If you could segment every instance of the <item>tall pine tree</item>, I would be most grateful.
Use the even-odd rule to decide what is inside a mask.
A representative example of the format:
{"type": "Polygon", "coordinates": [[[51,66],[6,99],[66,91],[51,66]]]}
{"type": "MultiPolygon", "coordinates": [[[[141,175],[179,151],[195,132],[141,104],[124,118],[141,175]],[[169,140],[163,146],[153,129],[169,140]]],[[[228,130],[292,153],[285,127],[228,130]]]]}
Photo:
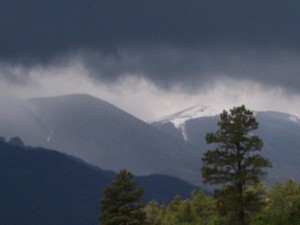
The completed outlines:
{"type": "Polygon", "coordinates": [[[248,224],[247,213],[259,209],[259,194],[246,191],[249,186],[258,184],[261,178],[266,174],[263,168],[272,166],[268,160],[256,153],[263,148],[263,141],[251,132],[258,128],[258,124],[252,112],[246,109],[244,105],[239,107],[235,107],[228,112],[224,110],[220,117],[220,121],[218,122],[219,130],[214,133],[208,133],[206,137],[207,144],[215,144],[216,148],[205,153],[202,159],[203,164],[202,171],[203,181],[210,184],[223,185],[221,189],[215,191],[215,196],[219,203],[219,211],[224,217],[228,219],[229,224],[234,225],[243,225],[248,224]],[[255,207],[252,205],[258,205],[255,207]]]}
{"type": "Polygon", "coordinates": [[[140,225],[145,224],[146,219],[146,215],[143,210],[143,206],[140,200],[143,194],[143,188],[139,187],[138,186],[136,181],[135,183],[133,174],[126,170],[121,170],[117,175],[111,185],[106,187],[104,191],[104,195],[101,200],[100,205],[101,213],[99,219],[101,225],[140,225]]]}

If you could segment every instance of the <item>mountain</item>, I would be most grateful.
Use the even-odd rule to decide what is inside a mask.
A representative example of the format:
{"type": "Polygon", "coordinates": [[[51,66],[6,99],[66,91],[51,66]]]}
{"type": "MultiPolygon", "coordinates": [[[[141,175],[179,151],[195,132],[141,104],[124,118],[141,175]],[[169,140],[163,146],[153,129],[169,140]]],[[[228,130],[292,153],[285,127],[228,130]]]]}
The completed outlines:
{"type": "Polygon", "coordinates": [[[123,111],[107,102],[91,96],[83,94],[76,94],[63,96],[31,99],[27,101],[10,101],[6,106],[7,113],[0,113],[0,131],[0,135],[8,138],[12,136],[20,136],[25,143],[34,146],[40,146],[57,150],[80,158],[92,164],[105,169],[116,171],[126,168],[139,175],[164,174],[178,177],[195,184],[199,184],[200,159],[199,155],[193,145],[165,133],[123,111]]]}
{"type": "Polygon", "coordinates": [[[28,106],[28,102],[26,101],[19,100],[12,98],[5,98],[1,97],[0,100],[1,109],[0,107],[0,136],[6,137],[7,139],[16,136],[22,137],[23,140],[28,140],[28,139],[36,137],[34,140],[35,143],[38,143],[39,138],[44,134],[45,130],[44,124],[35,116],[28,106]]]}
{"type": "Polygon", "coordinates": [[[197,118],[210,117],[216,116],[221,112],[209,106],[204,106],[198,105],[183,110],[162,118],[155,121],[149,122],[151,124],[155,127],[167,133],[180,139],[182,139],[186,141],[189,139],[191,134],[186,132],[186,124],[187,122],[197,118]]]}
{"type": "MultiPolygon", "coordinates": [[[[106,185],[111,183],[115,175],[115,173],[92,166],[77,158],[60,153],[56,151],[39,148],[26,147],[18,146],[0,141],[0,224],[18,225],[25,224],[40,224],[47,225],[60,224],[85,225],[98,223],[97,218],[99,214],[99,201],[106,185]]],[[[137,177],[138,184],[145,188],[144,203],[152,199],[162,203],[169,202],[176,194],[180,195],[184,198],[188,197],[191,191],[197,187],[189,184],[178,179],[167,176],[151,175],[152,176],[137,177]]]]}
{"type": "MultiPolygon", "coordinates": [[[[54,149],[80,158],[103,169],[117,171],[126,167],[138,175],[163,174],[174,176],[194,184],[201,185],[200,171],[202,154],[210,148],[205,141],[206,132],[213,132],[217,130],[217,124],[221,110],[206,106],[197,106],[186,109],[148,124],[123,111],[107,102],[91,96],[82,94],[74,94],[65,96],[31,99],[27,101],[18,101],[12,99],[1,101],[0,118],[0,135],[9,138],[13,136],[20,136],[24,142],[33,146],[40,146],[54,149]]],[[[264,142],[264,148],[262,153],[272,161],[273,168],[269,170],[268,182],[281,181],[291,177],[300,182],[300,176],[297,172],[299,168],[297,160],[300,155],[298,147],[300,143],[299,135],[300,131],[299,117],[279,112],[254,112],[260,125],[256,132],[264,142]]]]}
{"type": "MultiPolygon", "coordinates": [[[[262,154],[272,162],[272,168],[268,170],[269,174],[267,180],[268,183],[273,183],[276,181],[283,181],[288,178],[292,178],[300,182],[300,175],[298,172],[300,168],[299,164],[300,152],[300,119],[296,116],[280,112],[264,111],[266,112],[260,111],[258,112],[254,112],[256,118],[259,123],[259,128],[255,133],[264,141],[264,146],[262,154]]],[[[195,106],[182,111],[152,122],[151,124],[158,129],[181,140],[184,140],[192,145],[197,146],[196,149],[200,149],[201,155],[211,147],[205,143],[205,137],[207,132],[214,132],[218,129],[217,124],[219,120],[219,113],[211,107],[195,106]]]]}

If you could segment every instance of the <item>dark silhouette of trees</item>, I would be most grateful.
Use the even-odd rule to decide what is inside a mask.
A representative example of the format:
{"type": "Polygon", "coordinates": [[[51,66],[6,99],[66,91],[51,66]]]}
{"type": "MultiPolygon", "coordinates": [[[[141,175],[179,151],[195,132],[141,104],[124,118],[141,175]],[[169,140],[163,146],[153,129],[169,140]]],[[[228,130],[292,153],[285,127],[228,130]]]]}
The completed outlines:
{"type": "Polygon", "coordinates": [[[20,147],[24,147],[24,144],[21,138],[19,137],[12,137],[8,142],[9,144],[20,147]]]}
{"type": "Polygon", "coordinates": [[[208,133],[206,137],[207,143],[215,145],[215,149],[207,151],[202,158],[203,164],[202,170],[203,182],[216,185],[221,185],[223,186],[215,191],[215,197],[218,202],[218,209],[220,214],[232,225],[244,225],[248,224],[248,213],[259,209],[262,202],[258,192],[247,191],[247,188],[252,185],[257,185],[266,173],[263,168],[271,166],[271,162],[256,153],[262,150],[263,144],[262,140],[251,132],[258,128],[258,123],[250,110],[246,109],[244,105],[239,107],[235,107],[228,112],[224,110],[220,115],[220,121],[218,122],[219,130],[214,133],[208,133]]]}
{"type": "Polygon", "coordinates": [[[140,225],[145,224],[146,219],[146,215],[143,210],[143,206],[140,200],[143,194],[143,188],[139,187],[138,186],[136,181],[135,183],[133,174],[126,170],[121,170],[117,175],[111,185],[105,188],[103,199],[102,197],[100,205],[101,213],[99,219],[102,225],[140,225]]]}

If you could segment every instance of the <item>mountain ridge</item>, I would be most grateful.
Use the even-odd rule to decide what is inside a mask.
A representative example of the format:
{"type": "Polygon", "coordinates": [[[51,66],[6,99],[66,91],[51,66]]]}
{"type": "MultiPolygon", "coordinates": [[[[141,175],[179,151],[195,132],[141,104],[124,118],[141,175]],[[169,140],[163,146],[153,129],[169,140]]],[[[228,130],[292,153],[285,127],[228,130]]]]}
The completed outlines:
{"type": "MultiPolygon", "coordinates": [[[[206,132],[215,132],[217,128],[218,116],[212,116],[206,115],[198,118],[188,117],[184,122],[184,133],[170,122],[148,124],[121,110],[111,104],[97,98],[86,95],[79,94],[44,98],[38,98],[24,103],[25,109],[16,105],[12,114],[4,113],[0,109],[0,135],[7,137],[10,135],[22,137],[25,143],[34,146],[39,146],[57,150],[83,159],[89,163],[107,170],[118,171],[123,168],[127,168],[137,175],[163,174],[177,177],[196,185],[202,186],[200,173],[201,167],[201,155],[210,148],[205,141],[206,132]]],[[[300,181],[300,175],[296,172],[299,168],[296,158],[300,155],[298,148],[300,132],[299,118],[290,114],[269,111],[265,112],[257,111],[255,115],[260,124],[257,134],[263,139],[265,146],[262,153],[269,158],[274,164],[268,179],[273,182],[277,180],[282,182],[287,176],[300,181]]],[[[192,107],[191,111],[197,116],[197,108],[192,107]]],[[[177,115],[182,115],[185,109],[177,115]]],[[[200,114],[204,114],[200,108],[200,114]]],[[[9,112],[9,108],[4,109],[9,112]]]]}
{"type": "MultiPolygon", "coordinates": [[[[264,146],[261,154],[270,159],[274,167],[268,170],[269,174],[267,178],[267,183],[272,184],[277,181],[282,182],[289,178],[295,179],[295,180],[300,182],[300,176],[297,172],[299,169],[299,164],[297,159],[300,158],[300,152],[299,148],[300,144],[299,138],[300,134],[300,120],[297,116],[287,113],[272,111],[254,111],[254,115],[259,123],[259,127],[254,133],[260,137],[264,141],[264,146]]],[[[216,132],[218,129],[217,123],[221,119],[217,116],[206,116],[202,117],[194,118],[185,121],[183,126],[178,128],[170,121],[166,122],[163,120],[151,124],[162,131],[196,146],[201,151],[200,155],[211,148],[205,141],[206,134],[209,132],[216,132]],[[182,129],[184,129],[184,136],[182,133],[182,129]]]]}
{"type": "MultiPolygon", "coordinates": [[[[194,105],[174,113],[169,114],[157,119],[148,121],[148,123],[152,124],[153,123],[166,123],[170,122],[173,123],[176,128],[178,128],[182,126],[186,121],[203,117],[211,117],[220,115],[222,112],[222,110],[217,110],[215,107],[207,105],[194,105]]],[[[275,115],[279,115],[283,117],[287,117],[292,121],[296,122],[300,122],[300,117],[289,113],[271,110],[263,110],[261,111],[257,110],[253,110],[254,115],[256,115],[256,113],[272,113],[275,115]]]]}
{"type": "Polygon", "coordinates": [[[7,137],[12,134],[15,136],[19,136],[29,145],[55,149],[61,152],[81,158],[92,164],[108,170],[118,171],[123,168],[127,168],[138,175],[164,174],[184,179],[191,183],[199,185],[199,175],[200,165],[194,146],[164,133],[107,102],[85,94],[74,94],[70,95],[52,97],[38,98],[31,99],[22,103],[26,106],[15,116],[8,115],[0,117],[0,122],[7,125],[0,127],[0,135],[7,137]]]}
{"type": "MultiPolygon", "coordinates": [[[[105,186],[111,183],[116,174],[87,164],[80,159],[52,150],[22,146],[16,146],[0,141],[0,178],[2,182],[0,188],[0,223],[17,225],[26,224],[41,224],[45,225],[62,224],[84,225],[89,224],[96,224],[100,209],[99,201],[103,193],[105,186]]],[[[151,200],[155,200],[161,203],[167,203],[177,194],[185,198],[189,196],[191,191],[196,187],[176,178],[168,176],[154,175],[148,176],[136,176],[135,178],[140,186],[144,187],[145,191],[143,199],[145,203],[151,200]]]]}

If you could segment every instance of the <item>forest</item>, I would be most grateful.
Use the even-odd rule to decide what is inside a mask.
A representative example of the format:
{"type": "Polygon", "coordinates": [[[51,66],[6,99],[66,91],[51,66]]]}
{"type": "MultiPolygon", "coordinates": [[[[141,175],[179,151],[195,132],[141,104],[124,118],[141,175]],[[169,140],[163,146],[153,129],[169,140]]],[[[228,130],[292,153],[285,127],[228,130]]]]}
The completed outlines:
{"type": "MultiPolygon", "coordinates": [[[[148,203],[145,207],[148,223],[154,225],[215,225],[228,224],[226,214],[218,211],[219,206],[217,200],[212,196],[205,195],[203,192],[194,191],[189,199],[180,199],[177,195],[168,205],[160,205],[153,201],[148,203]]],[[[258,194],[262,201],[257,205],[252,206],[257,210],[248,214],[249,225],[300,225],[300,185],[292,180],[289,180],[284,183],[277,183],[268,189],[262,183],[255,187],[249,187],[247,191],[258,194]]]]}
{"type": "Polygon", "coordinates": [[[220,115],[219,128],[215,133],[207,133],[206,142],[213,145],[212,149],[207,151],[202,158],[202,174],[203,182],[211,185],[215,188],[212,194],[206,194],[201,191],[194,190],[189,198],[185,199],[175,196],[170,203],[162,205],[152,200],[144,206],[140,201],[143,194],[143,190],[134,179],[134,175],[129,170],[121,170],[111,185],[106,187],[100,203],[100,214],[99,219],[101,225],[140,224],[163,225],[285,225],[300,225],[300,185],[289,178],[285,183],[276,183],[271,187],[266,187],[263,181],[267,174],[267,168],[271,167],[271,162],[259,154],[263,147],[263,141],[253,133],[259,126],[252,112],[243,105],[233,108],[228,112],[224,110],[220,115]]]}

